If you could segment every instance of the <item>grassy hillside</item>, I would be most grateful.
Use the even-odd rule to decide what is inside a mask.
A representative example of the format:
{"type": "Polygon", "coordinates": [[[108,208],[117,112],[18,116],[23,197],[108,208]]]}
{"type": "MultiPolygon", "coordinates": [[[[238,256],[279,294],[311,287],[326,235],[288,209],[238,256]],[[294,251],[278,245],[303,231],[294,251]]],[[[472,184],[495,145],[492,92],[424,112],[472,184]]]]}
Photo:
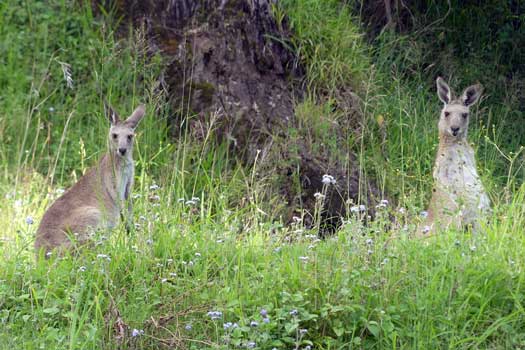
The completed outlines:
{"type": "MultiPolygon", "coordinates": [[[[137,28],[117,40],[113,34],[118,23],[110,17],[96,19],[89,8],[64,0],[47,5],[34,1],[7,0],[0,4],[0,219],[0,348],[27,349],[131,349],[168,348],[193,349],[359,349],[408,348],[497,349],[525,347],[524,278],[524,197],[521,140],[506,138],[506,116],[518,113],[513,105],[481,102],[471,122],[470,139],[476,146],[479,169],[494,205],[494,215],[482,235],[474,236],[452,231],[424,241],[406,239],[419,221],[431,184],[431,169],[437,142],[437,116],[440,108],[431,77],[422,72],[407,74],[408,60],[415,60],[418,48],[412,37],[385,33],[369,44],[350,9],[333,0],[284,0],[273,12],[284,21],[286,15],[295,36],[289,48],[297,51],[307,71],[307,98],[297,106],[297,116],[329,142],[330,136],[322,132],[324,123],[336,122],[346,110],[356,112],[356,130],[348,135],[348,142],[360,157],[363,175],[375,179],[390,201],[366,227],[357,213],[351,215],[336,234],[322,241],[298,219],[289,227],[266,215],[259,195],[263,185],[256,170],[236,166],[227,148],[195,143],[183,136],[175,142],[168,138],[166,96],[156,78],[162,66],[162,57],[147,57],[145,40],[137,28]],[[55,258],[36,264],[32,244],[38,222],[50,203],[103,153],[108,124],[104,116],[104,98],[123,114],[130,113],[139,102],[146,102],[149,113],[140,126],[134,153],[137,164],[134,217],[138,227],[133,235],[127,236],[122,227],[96,237],[95,247],[79,256],[55,258]]],[[[454,83],[470,84],[458,77],[454,83]]]]}

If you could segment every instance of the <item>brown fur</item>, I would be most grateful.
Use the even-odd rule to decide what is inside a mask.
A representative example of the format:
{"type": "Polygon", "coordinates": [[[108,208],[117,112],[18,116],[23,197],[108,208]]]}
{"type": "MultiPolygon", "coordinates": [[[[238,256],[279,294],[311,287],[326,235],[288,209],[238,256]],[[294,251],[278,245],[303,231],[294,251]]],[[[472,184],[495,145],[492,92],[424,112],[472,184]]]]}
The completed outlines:
{"type": "Polygon", "coordinates": [[[439,145],[433,173],[434,185],[431,201],[428,208],[428,215],[423,226],[418,227],[417,236],[434,233],[437,228],[454,228],[460,230],[470,227],[475,231],[479,231],[481,221],[483,221],[490,210],[490,201],[479,178],[476,168],[474,151],[467,141],[467,135],[469,119],[469,107],[477,102],[481,94],[481,85],[474,85],[466,88],[461,97],[454,99],[451,91],[447,84],[439,77],[437,81],[438,95],[444,104],[438,125],[439,131],[439,145]]]}
{"type": "Polygon", "coordinates": [[[87,243],[90,233],[98,229],[110,229],[118,224],[121,215],[125,217],[128,231],[131,227],[131,206],[130,195],[133,183],[134,168],[132,155],[134,130],[144,114],[144,107],[140,105],[126,121],[121,122],[117,114],[110,109],[108,117],[111,123],[108,139],[108,153],[103,156],[100,161],[83,176],[74,185],[52,204],[50,208],[44,214],[36,234],[35,248],[38,255],[42,249],[46,254],[55,248],[69,249],[74,245],[72,239],[80,244],[87,243]],[[123,212],[127,202],[127,213],[123,212]]]}

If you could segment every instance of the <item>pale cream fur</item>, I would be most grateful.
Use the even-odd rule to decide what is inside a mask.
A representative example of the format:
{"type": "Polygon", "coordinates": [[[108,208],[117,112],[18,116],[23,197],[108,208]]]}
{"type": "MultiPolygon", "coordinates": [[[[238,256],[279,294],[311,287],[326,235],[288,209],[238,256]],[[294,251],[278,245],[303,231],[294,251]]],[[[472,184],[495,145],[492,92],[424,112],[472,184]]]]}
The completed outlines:
{"type": "Polygon", "coordinates": [[[43,216],[36,234],[35,245],[37,256],[43,251],[46,255],[55,248],[66,249],[88,242],[90,234],[98,229],[111,229],[119,223],[121,215],[125,218],[128,231],[132,226],[132,209],[130,196],[133,184],[134,166],[132,155],[134,135],[134,131],[145,112],[144,106],[140,105],[126,121],[120,121],[118,115],[109,107],[108,114],[111,124],[108,137],[108,151],[94,167],[87,171],[85,175],[50,206],[43,216]]]}
{"type": "Polygon", "coordinates": [[[469,107],[477,102],[481,94],[482,89],[480,85],[474,85],[467,88],[459,98],[454,99],[452,92],[446,83],[439,77],[437,83],[438,95],[444,104],[438,125],[439,131],[439,145],[433,173],[434,185],[432,196],[428,209],[428,215],[423,225],[418,226],[417,235],[422,236],[431,234],[440,229],[453,228],[459,230],[470,228],[475,232],[479,231],[481,223],[485,220],[490,210],[490,202],[477,172],[474,151],[467,141],[467,135],[469,119],[469,107]]]}

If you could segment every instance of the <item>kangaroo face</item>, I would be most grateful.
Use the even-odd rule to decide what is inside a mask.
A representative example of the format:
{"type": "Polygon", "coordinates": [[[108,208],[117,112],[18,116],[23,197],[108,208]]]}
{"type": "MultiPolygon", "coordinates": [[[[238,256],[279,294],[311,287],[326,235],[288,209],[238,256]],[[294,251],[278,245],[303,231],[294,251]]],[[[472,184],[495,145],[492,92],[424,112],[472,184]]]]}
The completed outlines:
{"type": "Polygon", "coordinates": [[[454,98],[451,90],[445,81],[440,77],[436,80],[438,97],[445,104],[441,112],[438,126],[440,135],[460,140],[466,138],[467,134],[469,119],[469,107],[478,101],[482,91],[482,87],[478,84],[467,87],[459,98],[454,98]]]}
{"type": "Polygon", "coordinates": [[[128,158],[132,156],[133,143],[133,139],[135,135],[134,130],[129,127],[124,123],[120,122],[115,125],[111,125],[109,132],[109,145],[110,151],[113,155],[124,158],[128,158]]]}
{"type": "Polygon", "coordinates": [[[140,105],[125,121],[121,121],[119,116],[113,109],[109,108],[108,115],[111,125],[109,132],[109,137],[108,141],[110,153],[114,156],[127,159],[132,159],[133,141],[135,134],[134,130],[144,115],[145,111],[144,106],[140,105]]]}
{"type": "Polygon", "coordinates": [[[440,134],[446,135],[460,139],[466,138],[468,128],[469,118],[469,108],[461,104],[456,103],[446,105],[442,110],[438,126],[440,134]]]}

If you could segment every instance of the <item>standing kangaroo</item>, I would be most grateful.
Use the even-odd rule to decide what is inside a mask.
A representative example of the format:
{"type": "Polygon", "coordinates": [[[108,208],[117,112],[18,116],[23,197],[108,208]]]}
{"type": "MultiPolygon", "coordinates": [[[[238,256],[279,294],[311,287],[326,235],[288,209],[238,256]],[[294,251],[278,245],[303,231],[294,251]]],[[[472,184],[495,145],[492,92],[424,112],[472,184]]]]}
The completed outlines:
{"type": "Polygon", "coordinates": [[[490,202],[478,175],[476,168],[474,151],[467,141],[467,135],[469,119],[469,107],[473,105],[478,101],[483,88],[478,84],[467,87],[459,98],[454,98],[452,91],[444,80],[440,77],[436,80],[438,97],[444,104],[438,124],[439,134],[439,145],[433,172],[434,186],[425,226],[418,228],[418,236],[430,233],[438,227],[445,228],[454,228],[460,230],[470,227],[474,232],[479,231],[480,222],[485,218],[490,210],[490,202]]]}
{"type": "Polygon", "coordinates": [[[121,121],[117,113],[112,109],[108,107],[107,115],[111,123],[108,140],[108,151],[93,168],[92,168],[75,184],[51,205],[44,215],[36,234],[35,248],[38,255],[43,248],[47,256],[50,251],[55,248],[66,249],[70,248],[75,244],[70,240],[74,237],[79,244],[86,243],[90,233],[101,228],[110,229],[117,225],[121,216],[126,222],[126,228],[130,231],[132,222],[132,209],[130,197],[134,175],[134,165],[132,156],[134,131],[145,112],[144,106],[140,105],[125,121],[121,121]]]}

